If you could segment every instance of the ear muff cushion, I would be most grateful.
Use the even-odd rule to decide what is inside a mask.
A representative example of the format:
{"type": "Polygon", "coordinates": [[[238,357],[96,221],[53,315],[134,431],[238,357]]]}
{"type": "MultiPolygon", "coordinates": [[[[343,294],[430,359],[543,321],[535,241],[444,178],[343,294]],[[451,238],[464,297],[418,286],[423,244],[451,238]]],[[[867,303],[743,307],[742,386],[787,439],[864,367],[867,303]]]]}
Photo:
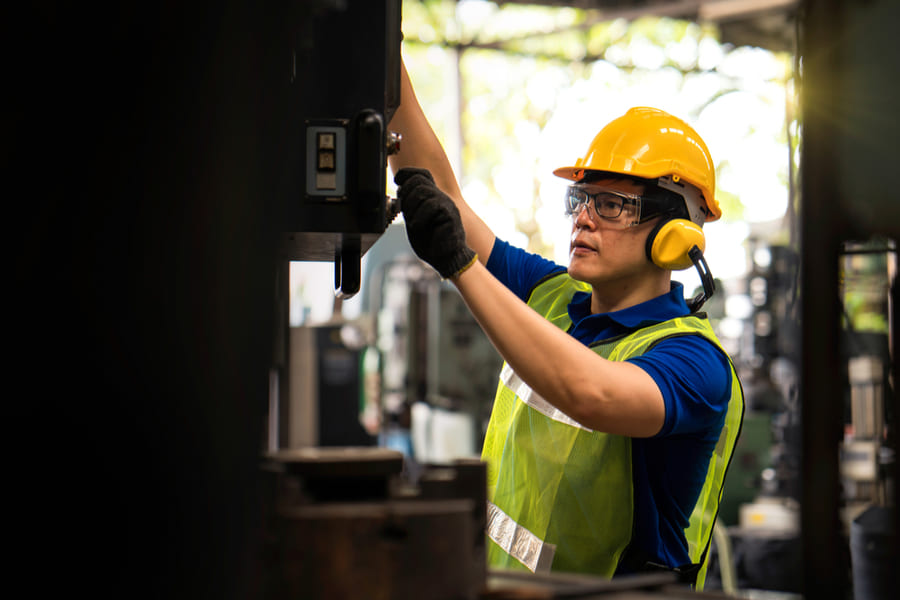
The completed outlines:
{"type": "Polygon", "coordinates": [[[671,219],[657,224],[648,236],[646,246],[647,257],[656,265],[666,270],[681,270],[689,268],[693,265],[688,253],[695,244],[701,251],[705,251],[705,238],[700,226],[686,219],[671,219]]]}

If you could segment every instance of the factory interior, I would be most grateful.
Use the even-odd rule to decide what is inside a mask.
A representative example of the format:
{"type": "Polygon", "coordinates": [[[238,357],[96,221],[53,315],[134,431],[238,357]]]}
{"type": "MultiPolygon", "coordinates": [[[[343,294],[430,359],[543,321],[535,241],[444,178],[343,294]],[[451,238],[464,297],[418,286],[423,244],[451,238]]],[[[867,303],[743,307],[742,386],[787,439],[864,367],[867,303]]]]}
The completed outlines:
{"type": "Polygon", "coordinates": [[[224,0],[214,3],[136,3],[112,7],[49,3],[13,9],[7,21],[12,107],[6,111],[6,168],[27,195],[12,206],[14,373],[29,397],[16,446],[31,458],[13,458],[14,479],[21,482],[15,553],[33,591],[150,598],[320,599],[757,598],[774,600],[894,598],[897,593],[897,339],[897,242],[900,237],[900,194],[888,185],[900,158],[900,3],[893,0],[304,0],[259,3],[224,0]],[[551,171],[557,147],[571,161],[589,140],[574,142],[564,114],[589,102],[607,102],[610,113],[653,86],[711,133],[722,195],[735,216],[708,227],[708,257],[721,292],[705,307],[740,376],[746,407],[710,544],[705,587],[694,589],[669,570],[608,579],[564,573],[509,573],[487,567],[485,552],[485,466],[479,455],[503,362],[453,286],[415,256],[407,241],[388,158],[405,141],[389,129],[400,100],[401,55],[468,195],[515,241],[553,260],[556,246],[540,227],[562,215],[561,188],[524,181],[535,202],[523,209],[500,203],[523,188],[506,172],[551,171]],[[774,70],[755,78],[738,59],[760,58],[774,70]],[[748,106],[764,106],[775,119],[756,122],[739,111],[748,106]],[[606,76],[617,83],[578,88],[577,79],[606,76]],[[643,65],[638,46],[649,38],[657,54],[643,65]],[[489,124],[506,106],[511,116],[494,130],[489,124]],[[766,213],[754,194],[778,199],[766,213]],[[597,99],[590,93],[601,88],[621,99],[597,99]],[[697,103],[675,96],[701,88],[697,103]],[[717,242],[735,247],[714,258],[717,242]]]}

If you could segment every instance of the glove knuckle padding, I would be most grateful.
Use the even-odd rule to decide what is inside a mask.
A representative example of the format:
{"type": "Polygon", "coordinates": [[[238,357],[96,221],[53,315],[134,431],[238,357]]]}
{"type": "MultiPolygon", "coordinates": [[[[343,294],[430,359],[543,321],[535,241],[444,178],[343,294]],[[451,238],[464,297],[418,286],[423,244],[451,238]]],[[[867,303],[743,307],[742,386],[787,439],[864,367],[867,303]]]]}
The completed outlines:
{"type": "Polygon", "coordinates": [[[407,236],[411,246],[418,256],[430,264],[445,278],[451,277],[472,262],[475,253],[466,245],[465,233],[459,211],[452,199],[440,190],[435,184],[430,172],[422,169],[401,169],[394,180],[399,184],[398,195],[406,222],[407,236]]]}
{"type": "Polygon", "coordinates": [[[429,170],[420,168],[406,167],[398,171],[394,178],[395,183],[399,186],[403,186],[410,180],[414,178],[421,178],[429,181],[434,182],[433,177],[429,170]]]}
{"type": "Polygon", "coordinates": [[[442,193],[431,182],[420,176],[415,176],[402,185],[398,190],[398,195],[405,218],[409,218],[413,214],[430,198],[436,194],[442,193]]]}

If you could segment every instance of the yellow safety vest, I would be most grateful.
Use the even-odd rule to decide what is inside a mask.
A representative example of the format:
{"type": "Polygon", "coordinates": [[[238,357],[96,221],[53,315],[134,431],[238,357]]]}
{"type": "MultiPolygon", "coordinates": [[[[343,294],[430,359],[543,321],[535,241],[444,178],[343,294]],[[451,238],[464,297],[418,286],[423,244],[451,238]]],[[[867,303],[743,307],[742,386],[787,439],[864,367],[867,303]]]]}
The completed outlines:
{"type": "MultiPolygon", "coordinates": [[[[631,438],[590,430],[570,418],[538,395],[504,363],[481,456],[488,464],[488,562],[492,568],[583,573],[611,577],[632,537],[633,501],[631,438]]],[[[700,590],[705,579],[707,550],[718,509],[725,473],[738,436],[743,415],[743,392],[732,365],[732,391],[722,431],[708,467],[706,479],[685,531],[691,561],[698,566],[696,586],[700,590]]],[[[639,329],[623,336],[592,346],[593,350],[606,359],[619,361],[643,354],[655,343],[675,335],[701,335],[722,348],[705,316],[689,315],[639,329]]],[[[590,291],[590,287],[562,273],[537,285],[527,303],[564,332],[571,326],[567,306],[576,291],[590,291]]]]}

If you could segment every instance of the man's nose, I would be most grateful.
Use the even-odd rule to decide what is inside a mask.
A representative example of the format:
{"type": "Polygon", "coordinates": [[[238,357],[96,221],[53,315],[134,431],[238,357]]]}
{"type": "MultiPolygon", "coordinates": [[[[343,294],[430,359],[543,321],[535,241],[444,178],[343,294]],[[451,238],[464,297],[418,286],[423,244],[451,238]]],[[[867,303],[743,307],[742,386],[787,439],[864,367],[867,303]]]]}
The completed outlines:
{"type": "Polygon", "coordinates": [[[591,215],[591,211],[588,203],[584,203],[576,210],[574,221],[575,228],[594,228],[596,225],[591,215]]]}

